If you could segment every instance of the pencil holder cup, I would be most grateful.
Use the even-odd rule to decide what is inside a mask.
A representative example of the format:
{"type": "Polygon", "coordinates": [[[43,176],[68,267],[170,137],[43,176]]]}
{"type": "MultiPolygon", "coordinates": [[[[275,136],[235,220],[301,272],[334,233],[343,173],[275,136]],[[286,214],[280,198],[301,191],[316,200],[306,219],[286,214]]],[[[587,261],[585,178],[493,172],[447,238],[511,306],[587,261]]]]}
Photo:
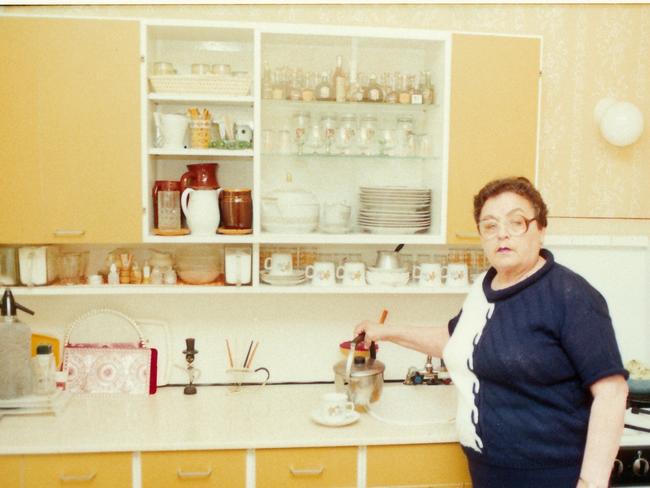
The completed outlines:
{"type": "Polygon", "coordinates": [[[242,386],[251,385],[264,386],[268,381],[270,377],[270,373],[268,369],[264,367],[260,367],[255,369],[249,368],[230,368],[225,370],[230,384],[230,389],[234,391],[239,391],[242,386]]]}

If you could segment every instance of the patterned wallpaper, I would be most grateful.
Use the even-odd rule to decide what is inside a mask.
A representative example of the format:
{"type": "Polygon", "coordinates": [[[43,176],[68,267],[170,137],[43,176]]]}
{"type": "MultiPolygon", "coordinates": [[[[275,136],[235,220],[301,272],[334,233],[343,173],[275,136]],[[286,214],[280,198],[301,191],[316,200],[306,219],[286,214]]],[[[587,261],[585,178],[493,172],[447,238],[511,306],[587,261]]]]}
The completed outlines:
{"type": "MultiPolygon", "coordinates": [[[[543,36],[543,75],[539,159],[539,185],[553,216],[591,217],[650,218],[650,64],[650,5],[384,5],[218,5],[203,6],[5,7],[4,12],[22,12],[83,15],[131,16],[335,24],[400,27],[516,34],[537,34],[543,36]],[[610,96],[634,102],[644,113],[646,130],[639,142],[629,148],[617,148],[608,144],[600,137],[593,119],[593,109],[599,99],[610,96]]],[[[648,229],[648,222],[636,221],[637,228],[648,229]]],[[[609,225],[627,224],[609,221],[609,225]]]]}

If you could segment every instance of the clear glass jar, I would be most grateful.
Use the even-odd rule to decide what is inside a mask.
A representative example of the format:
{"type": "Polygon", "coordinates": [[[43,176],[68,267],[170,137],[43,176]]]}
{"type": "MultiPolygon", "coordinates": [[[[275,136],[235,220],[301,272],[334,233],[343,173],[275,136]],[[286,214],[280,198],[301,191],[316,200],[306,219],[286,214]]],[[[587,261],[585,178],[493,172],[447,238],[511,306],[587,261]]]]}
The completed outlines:
{"type": "Polygon", "coordinates": [[[367,114],[361,117],[359,132],[359,144],[362,154],[367,155],[375,155],[379,154],[379,150],[377,136],[377,117],[373,115],[367,114]]]}
{"type": "Polygon", "coordinates": [[[356,144],[356,139],[358,124],[357,116],[353,114],[343,114],[340,118],[337,131],[336,143],[340,152],[347,155],[353,154],[354,145],[356,144]]]}
{"type": "Polygon", "coordinates": [[[376,79],[376,74],[372,73],[369,78],[368,84],[364,90],[364,101],[371,102],[383,102],[383,92],[381,88],[376,79]]]}

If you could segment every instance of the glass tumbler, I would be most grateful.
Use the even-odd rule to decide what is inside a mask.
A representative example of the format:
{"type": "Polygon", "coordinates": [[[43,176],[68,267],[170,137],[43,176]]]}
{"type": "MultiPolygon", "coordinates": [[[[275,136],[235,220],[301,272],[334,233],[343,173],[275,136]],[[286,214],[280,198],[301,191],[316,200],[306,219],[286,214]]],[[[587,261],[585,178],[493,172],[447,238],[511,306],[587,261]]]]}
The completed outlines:
{"type": "Polygon", "coordinates": [[[89,252],[85,252],[63,252],[58,256],[59,262],[59,274],[61,283],[67,285],[80,284],[84,282],[89,252]]]}
{"type": "Polygon", "coordinates": [[[353,114],[345,114],[341,116],[337,132],[336,142],[339,150],[342,154],[349,155],[353,153],[355,142],[356,144],[357,126],[357,117],[353,114]]]}
{"type": "Polygon", "coordinates": [[[311,117],[309,113],[303,112],[297,112],[292,116],[293,121],[294,135],[295,142],[297,146],[297,154],[302,156],[304,147],[307,137],[307,130],[310,125],[311,117]]]}
{"type": "Polygon", "coordinates": [[[377,135],[377,118],[373,115],[364,115],[361,119],[359,133],[359,144],[363,155],[376,155],[379,153],[377,135]]]}
{"type": "Polygon", "coordinates": [[[324,114],[321,118],[320,123],[322,130],[325,149],[326,154],[332,154],[332,147],[336,138],[337,116],[333,114],[324,114]]]}

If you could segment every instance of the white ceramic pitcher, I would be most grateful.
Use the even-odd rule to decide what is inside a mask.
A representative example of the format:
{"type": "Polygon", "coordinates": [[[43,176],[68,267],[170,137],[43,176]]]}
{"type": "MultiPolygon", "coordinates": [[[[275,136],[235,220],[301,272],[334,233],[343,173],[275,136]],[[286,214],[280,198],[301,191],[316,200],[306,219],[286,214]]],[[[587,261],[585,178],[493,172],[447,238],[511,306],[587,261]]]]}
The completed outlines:
{"type": "Polygon", "coordinates": [[[218,228],[220,220],[220,215],[218,198],[222,188],[214,190],[186,188],[181,195],[181,204],[182,210],[186,218],[191,234],[196,235],[210,235],[215,234],[218,228]]]}

